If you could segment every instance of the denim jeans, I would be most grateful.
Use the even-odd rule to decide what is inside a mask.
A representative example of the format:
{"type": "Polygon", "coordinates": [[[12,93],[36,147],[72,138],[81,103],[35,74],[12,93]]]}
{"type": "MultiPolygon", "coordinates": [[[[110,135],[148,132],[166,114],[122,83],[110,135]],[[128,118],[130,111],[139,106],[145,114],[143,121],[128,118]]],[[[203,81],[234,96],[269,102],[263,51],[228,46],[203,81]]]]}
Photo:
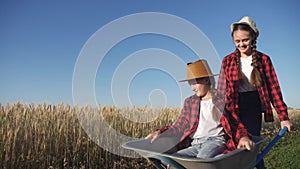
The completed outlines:
{"type": "Polygon", "coordinates": [[[225,140],[223,136],[214,136],[216,137],[211,137],[197,138],[192,141],[191,146],[185,149],[180,150],[173,154],[175,156],[179,156],[183,157],[185,156],[189,157],[204,158],[211,158],[222,153],[226,148],[226,144],[225,140]]]}

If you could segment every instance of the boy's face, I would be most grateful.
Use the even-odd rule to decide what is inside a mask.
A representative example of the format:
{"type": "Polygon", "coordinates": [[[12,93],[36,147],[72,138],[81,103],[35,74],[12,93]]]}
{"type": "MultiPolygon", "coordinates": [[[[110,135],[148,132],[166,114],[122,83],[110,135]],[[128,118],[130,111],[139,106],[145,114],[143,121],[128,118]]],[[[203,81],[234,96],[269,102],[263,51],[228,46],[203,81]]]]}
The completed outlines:
{"type": "Polygon", "coordinates": [[[202,78],[191,80],[188,81],[188,82],[191,88],[195,93],[196,95],[201,97],[205,96],[208,91],[209,91],[210,88],[209,79],[210,81],[209,77],[204,77],[206,78],[202,78]]]}

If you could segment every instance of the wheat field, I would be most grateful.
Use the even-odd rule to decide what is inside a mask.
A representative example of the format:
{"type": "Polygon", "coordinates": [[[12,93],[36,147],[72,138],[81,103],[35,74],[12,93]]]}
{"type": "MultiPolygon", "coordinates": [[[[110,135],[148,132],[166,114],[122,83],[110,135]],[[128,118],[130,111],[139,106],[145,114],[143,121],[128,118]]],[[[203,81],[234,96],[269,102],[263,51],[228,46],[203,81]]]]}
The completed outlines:
{"type": "MultiPolygon", "coordinates": [[[[131,138],[142,138],[156,129],[166,125],[171,125],[177,118],[180,112],[180,108],[162,108],[154,110],[146,107],[142,108],[134,107],[130,108],[126,107],[122,108],[118,108],[113,106],[100,106],[96,108],[92,108],[88,106],[79,108],[75,106],[73,107],[67,104],[50,105],[45,103],[35,105],[34,103],[28,104],[16,103],[14,104],[0,105],[0,130],[0,160],[1,158],[0,168],[7,169],[17,168],[40,169],[69,168],[67,169],[110,168],[108,169],[123,168],[154,168],[150,162],[142,158],[132,158],[119,156],[104,149],[99,145],[111,145],[112,141],[109,132],[103,131],[97,127],[100,122],[96,120],[101,116],[104,121],[112,128],[116,131],[131,138]],[[93,140],[83,127],[80,119],[89,119],[89,123],[96,127],[91,129],[94,133],[98,133],[98,141],[93,140]],[[145,122],[138,122],[145,120],[136,118],[137,122],[124,117],[124,112],[128,112],[127,117],[137,117],[140,115],[147,117],[145,122]]],[[[263,124],[263,135],[272,136],[279,130],[278,119],[275,123],[267,124],[263,124]]],[[[289,110],[290,116],[298,133],[300,114],[300,110],[289,110]]],[[[116,148],[115,152],[123,151],[116,148]]]]}

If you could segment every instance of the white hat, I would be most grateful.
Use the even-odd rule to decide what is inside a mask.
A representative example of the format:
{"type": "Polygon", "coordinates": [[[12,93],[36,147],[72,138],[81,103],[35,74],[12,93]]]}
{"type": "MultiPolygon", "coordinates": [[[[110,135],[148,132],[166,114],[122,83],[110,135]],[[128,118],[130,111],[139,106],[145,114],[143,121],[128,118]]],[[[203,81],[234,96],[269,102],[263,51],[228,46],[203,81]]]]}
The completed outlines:
{"type": "Polygon", "coordinates": [[[256,33],[256,34],[258,38],[259,33],[258,28],[257,30],[256,24],[249,16],[245,16],[238,22],[234,22],[236,23],[231,24],[231,32],[233,31],[234,25],[242,24],[246,24],[249,25],[252,30],[256,33]]]}

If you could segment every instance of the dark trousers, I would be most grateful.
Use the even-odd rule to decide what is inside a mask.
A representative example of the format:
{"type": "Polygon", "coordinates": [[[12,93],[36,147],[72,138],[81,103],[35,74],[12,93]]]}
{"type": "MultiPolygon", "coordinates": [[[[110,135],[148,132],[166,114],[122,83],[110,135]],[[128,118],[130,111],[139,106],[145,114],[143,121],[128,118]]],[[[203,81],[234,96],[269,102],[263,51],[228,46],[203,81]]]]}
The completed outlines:
{"type": "MultiPolygon", "coordinates": [[[[256,91],[253,91],[249,92],[240,92],[239,95],[239,116],[241,121],[245,126],[248,131],[253,135],[257,136],[261,136],[260,135],[262,124],[262,108],[261,103],[258,92],[256,91]]],[[[261,162],[255,167],[258,169],[265,169],[264,162],[262,159],[261,162]]]]}

